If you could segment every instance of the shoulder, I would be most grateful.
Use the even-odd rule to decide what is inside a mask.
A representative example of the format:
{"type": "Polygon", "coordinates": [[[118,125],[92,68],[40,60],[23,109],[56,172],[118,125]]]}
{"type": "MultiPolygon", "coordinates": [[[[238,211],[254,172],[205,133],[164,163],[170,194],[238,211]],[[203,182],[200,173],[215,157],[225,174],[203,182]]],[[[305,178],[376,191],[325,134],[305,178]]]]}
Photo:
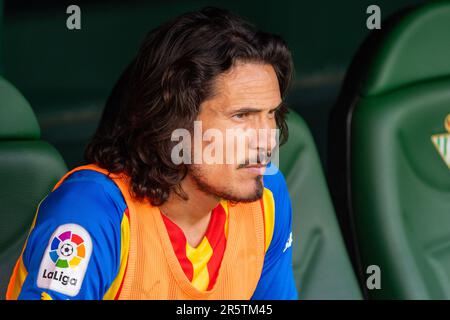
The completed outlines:
{"type": "Polygon", "coordinates": [[[267,174],[263,177],[264,187],[271,191],[275,200],[279,199],[283,200],[283,198],[288,197],[288,191],[286,183],[284,176],[281,171],[274,164],[270,164],[267,170],[267,174]]]}
{"type": "Polygon", "coordinates": [[[273,175],[264,175],[264,186],[265,186],[263,198],[264,205],[266,244],[266,249],[263,267],[257,287],[251,299],[296,299],[297,297],[292,265],[292,208],[286,183],[282,173],[278,170],[272,171],[273,175]]]}
{"type": "Polygon", "coordinates": [[[111,179],[104,174],[90,170],[81,170],[71,174],[52,192],[41,202],[37,210],[36,219],[30,233],[22,256],[24,265],[28,275],[22,286],[21,297],[34,297],[39,290],[48,290],[52,297],[64,297],[101,299],[105,293],[105,286],[112,284],[122,264],[122,240],[123,235],[122,222],[126,220],[126,204],[119,189],[111,179]],[[72,286],[63,282],[56,276],[56,272],[51,272],[55,267],[76,283],[72,286]]]}
{"type": "Polygon", "coordinates": [[[73,228],[82,230],[86,236],[94,240],[107,238],[114,239],[116,244],[120,240],[121,226],[126,209],[126,204],[119,189],[112,180],[105,175],[101,173],[90,170],[81,170],[73,173],[66,178],[61,185],[47,196],[40,204],[37,210],[36,218],[28,244],[29,250],[24,251],[24,255],[25,260],[29,260],[27,254],[34,251],[32,247],[34,243],[43,243],[38,239],[41,237],[48,237],[51,231],[55,232],[73,228]]]}
{"type": "Polygon", "coordinates": [[[102,173],[91,170],[82,170],[73,173],[66,178],[61,185],[44,199],[40,205],[38,219],[46,219],[48,213],[53,219],[86,220],[106,219],[121,220],[123,212],[126,208],[126,204],[119,189],[111,179],[102,173]],[[119,214],[114,214],[119,211],[119,214]]]}
{"type": "Polygon", "coordinates": [[[292,214],[291,203],[287,186],[285,179],[282,173],[275,165],[271,164],[269,168],[273,174],[264,175],[264,188],[263,199],[265,219],[266,241],[266,251],[274,251],[270,248],[284,246],[286,242],[286,236],[290,237],[292,214]]]}

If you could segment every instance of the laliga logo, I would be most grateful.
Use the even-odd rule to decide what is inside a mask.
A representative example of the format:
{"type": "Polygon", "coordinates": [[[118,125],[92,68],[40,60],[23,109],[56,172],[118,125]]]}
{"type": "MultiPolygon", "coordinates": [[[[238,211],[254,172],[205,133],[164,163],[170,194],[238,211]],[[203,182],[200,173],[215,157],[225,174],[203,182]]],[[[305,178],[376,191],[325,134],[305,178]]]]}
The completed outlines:
{"type": "Polygon", "coordinates": [[[67,231],[62,233],[58,236],[53,239],[51,245],[51,250],[49,253],[50,257],[57,267],[62,268],[68,268],[69,266],[73,268],[77,266],[85,256],[85,250],[84,241],[81,237],[74,233],[73,235],[71,231],[67,231]]]}
{"type": "MultiPolygon", "coordinates": [[[[81,261],[85,258],[86,252],[83,238],[76,234],[70,231],[66,231],[55,237],[53,239],[51,243],[51,250],[49,253],[50,259],[54,262],[56,267],[61,268],[74,268],[79,265],[81,261]]],[[[63,274],[65,272],[49,271],[45,268],[42,276],[45,279],[52,279],[60,282],[64,285],[70,284],[75,286],[77,282],[77,278],[72,278],[63,274]]]]}

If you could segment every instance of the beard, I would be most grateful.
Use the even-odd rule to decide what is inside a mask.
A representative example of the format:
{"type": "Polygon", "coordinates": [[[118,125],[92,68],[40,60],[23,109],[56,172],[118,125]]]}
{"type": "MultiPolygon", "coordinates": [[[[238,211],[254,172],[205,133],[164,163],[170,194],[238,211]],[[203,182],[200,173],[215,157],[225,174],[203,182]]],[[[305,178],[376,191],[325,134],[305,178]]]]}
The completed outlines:
{"type": "Polygon", "coordinates": [[[201,191],[207,194],[212,195],[219,199],[222,199],[234,202],[245,202],[243,203],[252,202],[261,199],[263,193],[264,187],[263,183],[262,176],[257,176],[254,181],[254,187],[252,191],[245,195],[240,194],[231,188],[218,188],[212,184],[208,183],[198,168],[194,164],[188,169],[192,179],[200,191],[201,191]]]}

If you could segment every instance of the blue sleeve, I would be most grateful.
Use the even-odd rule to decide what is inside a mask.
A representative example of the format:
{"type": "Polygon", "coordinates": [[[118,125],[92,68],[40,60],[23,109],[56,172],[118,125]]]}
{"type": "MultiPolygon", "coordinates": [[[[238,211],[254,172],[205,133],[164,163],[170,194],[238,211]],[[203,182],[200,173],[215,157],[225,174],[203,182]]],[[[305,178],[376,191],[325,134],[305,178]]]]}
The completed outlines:
{"type": "Polygon", "coordinates": [[[102,299],[117,275],[120,264],[121,222],[126,206],[120,191],[110,179],[103,174],[89,170],[83,170],[72,174],[54,191],[47,196],[41,203],[38,210],[35,225],[30,234],[22,256],[23,263],[27,274],[20,291],[18,299],[40,299],[43,293],[53,299],[102,299]]]}
{"type": "Polygon", "coordinates": [[[292,257],[292,210],[288,190],[283,175],[278,169],[276,175],[264,175],[264,187],[269,189],[273,194],[275,205],[275,221],[273,234],[271,242],[265,256],[262,273],[256,289],[252,297],[255,300],[285,300],[298,299],[298,295],[293,274],[292,257]]]}

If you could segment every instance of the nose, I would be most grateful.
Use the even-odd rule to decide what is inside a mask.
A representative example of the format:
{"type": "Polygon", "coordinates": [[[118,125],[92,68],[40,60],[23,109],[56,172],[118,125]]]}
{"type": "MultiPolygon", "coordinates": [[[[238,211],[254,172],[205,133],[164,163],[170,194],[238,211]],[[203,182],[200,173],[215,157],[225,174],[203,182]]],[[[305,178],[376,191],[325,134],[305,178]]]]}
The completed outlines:
{"type": "Polygon", "coordinates": [[[278,140],[278,130],[276,127],[275,120],[272,118],[268,118],[264,117],[266,118],[261,119],[256,127],[257,129],[257,133],[255,139],[252,139],[250,146],[251,149],[258,150],[258,153],[261,154],[270,155],[273,149],[277,146],[278,140]]]}

